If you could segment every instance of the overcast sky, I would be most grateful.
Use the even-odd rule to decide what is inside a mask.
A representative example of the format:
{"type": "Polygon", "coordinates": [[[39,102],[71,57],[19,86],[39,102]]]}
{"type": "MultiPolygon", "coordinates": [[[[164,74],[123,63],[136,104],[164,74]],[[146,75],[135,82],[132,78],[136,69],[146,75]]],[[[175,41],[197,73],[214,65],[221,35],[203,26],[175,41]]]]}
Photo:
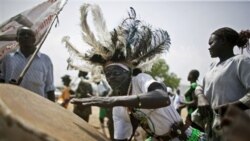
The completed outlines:
{"type": "MultiPolygon", "coordinates": [[[[201,83],[203,77],[208,69],[210,63],[217,60],[210,58],[208,50],[208,40],[211,33],[218,28],[227,26],[239,31],[243,29],[250,29],[250,2],[244,1],[239,2],[237,1],[209,1],[205,2],[199,1],[185,1],[143,0],[124,0],[120,1],[96,0],[92,0],[89,2],[99,4],[103,12],[109,30],[111,30],[125,18],[130,6],[135,8],[138,18],[152,25],[156,28],[161,28],[167,30],[169,33],[171,38],[172,44],[169,51],[165,57],[167,63],[170,67],[170,72],[177,74],[177,76],[181,78],[181,84],[188,84],[186,79],[188,72],[192,69],[198,69],[201,74],[199,80],[201,83]]],[[[54,65],[55,85],[61,85],[61,79],[59,78],[65,74],[69,74],[76,78],[76,71],[66,71],[67,64],[65,60],[69,57],[67,50],[61,42],[61,38],[66,35],[71,36],[71,42],[81,50],[84,50],[83,42],[81,38],[80,19],[80,14],[79,9],[82,4],[89,1],[79,0],[68,0],[67,4],[59,16],[60,26],[52,29],[41,50],[41,52],[48,54],[51,58],[54,65]]],[[[40,3],[44,0],[0,0],[0,24],[11,17],[40,3]]],[[[240,52],[237,49],[236,52],[240,52]]]]}

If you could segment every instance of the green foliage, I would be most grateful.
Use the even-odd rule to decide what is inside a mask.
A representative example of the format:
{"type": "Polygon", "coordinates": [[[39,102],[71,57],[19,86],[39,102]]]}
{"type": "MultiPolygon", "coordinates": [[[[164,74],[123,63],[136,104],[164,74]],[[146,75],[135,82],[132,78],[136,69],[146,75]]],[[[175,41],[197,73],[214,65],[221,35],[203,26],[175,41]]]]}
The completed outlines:
{"type": "Polygon", "coordinates": [[[154,63],[152,68],[150,72],[146,72],[148,73],[155,78],[157,77],[162,78],[164,83],[168,86],[174,89],[176,89],[179,85],[181,79],[177,77],[177,75],[173,73],[170,73],[169,71],[169,67],[165,61],[164,59],[160,59],[158,62],[154,63]]]}

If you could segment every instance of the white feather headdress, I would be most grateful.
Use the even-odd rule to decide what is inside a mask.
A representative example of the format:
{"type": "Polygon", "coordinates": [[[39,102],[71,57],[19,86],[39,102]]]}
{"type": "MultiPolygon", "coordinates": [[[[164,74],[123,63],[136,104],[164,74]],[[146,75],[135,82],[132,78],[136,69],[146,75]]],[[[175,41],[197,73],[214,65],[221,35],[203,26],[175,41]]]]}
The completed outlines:
{"type": "Polygon", "coordinates": [[[122,23],[115,28],[112,32],[108,32],[105,21],[99,6],[95,5],[88,4],[84,4],[81,8],[81,18],[82,38],[91,48],[87,53],[83,54],[79,52],[76,48],[75,49],[66,37],[62,41],[66,43],[66,47],[71,51],[71,56],[76,55],[72,58],[77,58],[80,60],[84,60],[91,63],[93,65],[99,65],[104,66],[109,63],[116,62],[123,63],[127,64],[131,69],[140,67],[145,68],[147,65],[151,66],[155,57],[162,53],[169,48],[170,44],[170,38],[167,31],[161,29],[153,30],[150,25],[146,25],[141,21],[136,18],[136,13],[134,9],[130,7],[129,17],[122,21],[122,23]],[[95,33],[91,31],[87,21],[87,16],[90,11],[92,12],[93,20],[94,21],[95,33]]]}

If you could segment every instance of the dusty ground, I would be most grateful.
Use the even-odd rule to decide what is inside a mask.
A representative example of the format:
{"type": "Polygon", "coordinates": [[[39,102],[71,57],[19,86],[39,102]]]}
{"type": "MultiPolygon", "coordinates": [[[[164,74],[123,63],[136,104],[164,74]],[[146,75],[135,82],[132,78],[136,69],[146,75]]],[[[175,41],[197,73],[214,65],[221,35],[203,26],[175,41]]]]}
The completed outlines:
{"type": "MultiPolygon", "coordinates": [[[[100,124],[99,117],[98,119],[99,115],[99,107],[92,106],[92,113],[89,118],[89,124],[95,128],[100,132],[104,134],[105,134],[104,132],[106,132],[106,136],[107,135],[109,138],[109,134],[106,123],[107,119],[105,119],[105,131],[102,130],[100,124]]],[[[73,111],[73,106],[74,105],[70,104],[69,103],[68,110],[73,111]]]]}

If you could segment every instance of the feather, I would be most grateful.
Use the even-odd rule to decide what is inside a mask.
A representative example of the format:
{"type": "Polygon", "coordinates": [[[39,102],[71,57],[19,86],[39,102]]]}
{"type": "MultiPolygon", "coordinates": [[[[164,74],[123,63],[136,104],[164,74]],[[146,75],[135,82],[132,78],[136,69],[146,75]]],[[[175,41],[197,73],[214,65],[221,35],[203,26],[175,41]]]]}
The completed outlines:
{"type": "Polygon", "coordinates": [[[99,46],[99,42],[96,39],[93,33],[91,32],[87,22],[87,17],[89,10],[91,6],[90,4],[84,4],[83,7],[82,5],[80,9],[81,13],[81,20],[82,36],[83,40],[92,47],[96,50],[98,51],[99,49],[98,50],[99,46]]]}
{"type": "Polygon", "coordinates": [[[155,56],[153,59],[147,59],[149,60],[145,61],[137,66],[137,68],[139,68],[145,72],[146,71],[151,71],[152,67],[154,64],[155,63],[160,59],[160,55],[155,56]]]}
{"type": "Polygon", "coordinates": [[[114,48],[116,46],[118,39],[118,35],[116,29],[114,29],[114,30],[111,34],[111,40],[114,48]]]}
{"type": "Polygon", "coordinates": [[[155,38],[154,43],[152,43],[153,45],[146,50],[142,50],[141,55],[140,53],[140,57],[137,57],[139,58],[133,60],[133,62],[137,62],[140,63],[141,61],[145,61],[147,59],[151,59],[157,55],[157,54],[161,54],[161,53],[169,48],[170,44],[170,38],[167,32],[162,30],[158,30],[154,33],[156,34],[153,34],[153,38],[155,38]]]}
{"type": "Polygon", "coordinates": [[[134,47],[135,47],[138,42],[137,42],[140,37],[140,36],[138,29],[139,25],[140,27],[141,21],[136,19],[136,15],[135,11],[131,6],[129,14],[129,18],[125,19],[122,23],[121,26],[123,30],[124,35],[122,35],[126,38],[125,41],[125,46],[126,50],[125,51],[125,55],[127,59],[127,60],[131,60],[133,52],[134,47]]]}
{"type": "Polygon", "coordinates": [[[92,8],[92,12],[94,24],[96,29],[97,35],[99,39],[102,44],[102,45],[106,46],[110,46],[111,43],[110,42],[111,37],[106,25],[106,23],[104,19],[103,15],[99,6],[97,5],[93,5],[92,8]]]}
{"type": "Polygon", "coordinates": [[[129,17],[135,19],[136,17],[136,13],[133,7],[130,7],[130,13],[128,13],[129,17]]]}
{"type": "Polygon", "coordinates": [[[69,63],[69,67],[81,69],[82,67],[85,68],[85,66],[80,64],[83,62],[78,62],[74,61],[78,58],[80,60],[85,60],[93,64],[94,66],[99,65],[104,65],[108,62],[125,62],[133,67],[139,67],[144,70],[148,68],[150,70],[154,62],[159,55],[169,48],[170,44],[170,38],[167,32],[161,29],[157,30],[152,30],[152,27],[143,23],[143,22],[137,19],[135,10],[131,6],[129,13],[128,12],[129,17],[122,21],[122,23],[115,28],[113,32],[109,33],[102,13],[100,7],[96,5],[84,4],[81,8],[81,18],[82,38],[88,45],[92,47],[86,54],[82,54],[70,43],[68,39],[64,39],[67,47],[71,55],[69,60],[73,60],[74,63],[69,63]],[[93,20],[95,32],[92,32],[88,24],[87,19],[89,12],[91,12],[93,20]]]}
{"type": "Polygon", "coordinates": [[[136,13],[133,7],[130,7],[130,11],[128,13],[129,17],[125,19],[122,23],[122,25],[127,23],[126,22],[126,21],[131,19],[134,20],[136,19],[136,13]]]}
{"type": "Polygon", "coordinates": [[[103,69],[101,68],[103,67],[99,66],[83,63],[81,61],[81,64],[75,64],[77,63],[72,61],[72,60],[69,59],[67,60],[68,64],[68,69],[71,69],[78,70],[86,72],[90,72],[90,79],[87,81],[92,82],[100,82],[100,81],[105,79],[105,78],[102,74],[103,69]]]}
{"type": "Polygon", "coordinates": [[[140,37],[138,37],[137,42],[134,48],[134,53],[132,57],[132,59],[135,59],[141,56],[146,53],[147,53],[148,49],[150,48],[152,36],[152,32],[150,28],[145,26],[143,26],[141,31],[140,32],[138,31],[140,33],[136,33],[140,35],[140,37]]]}
{"type": "Polygon", "coordinates": [[[92,63],[101,64],[105,64],[106,62],[106,61],[103,57],[102,55],[97,54],[93,54],[89,59],[92,63]]]}
{"type": "Polygon", "coordinates": [[[106,24],[99,6],[95,5],[85,4],[81,7],[81,20],[82,34],[83,40],[93,48],[93,51],[97,54],[101,55],[104,59],[107,59],[114,51],[113,52],[111,47],[110,49],[111,43],[111,36],[107,29],[106,24]],[[93,32],[91,32],[87,22],[87,18],[88,12],[91,10],[93,17],[94,22],[96,30],[97,30],[97,35],[101,41],[102,42],[97,41],[97,40],[93,32]]]}
{"type": "Polygon", "coordinates": [[[79,62],[78,63],[72,60],[72,58],[68,58],[67,62],[68,64],[68,69],[81,70],[82,71],[89,72],[93,69],[92,68],[90,64],[87,65],[86,63],[83,63],[83,61],[79,62]]]}
{"type": "Polygon", "coordinates": [[[65,43],[65,46],[68,50],[71,56],[75,56],[73,57],[78,58],[81,60],[83,60],[84,56],[81,52],[72,45],[69,40],[71,38],[68,36],[64,36],[62,39],[62,43],[65,43]]]}

